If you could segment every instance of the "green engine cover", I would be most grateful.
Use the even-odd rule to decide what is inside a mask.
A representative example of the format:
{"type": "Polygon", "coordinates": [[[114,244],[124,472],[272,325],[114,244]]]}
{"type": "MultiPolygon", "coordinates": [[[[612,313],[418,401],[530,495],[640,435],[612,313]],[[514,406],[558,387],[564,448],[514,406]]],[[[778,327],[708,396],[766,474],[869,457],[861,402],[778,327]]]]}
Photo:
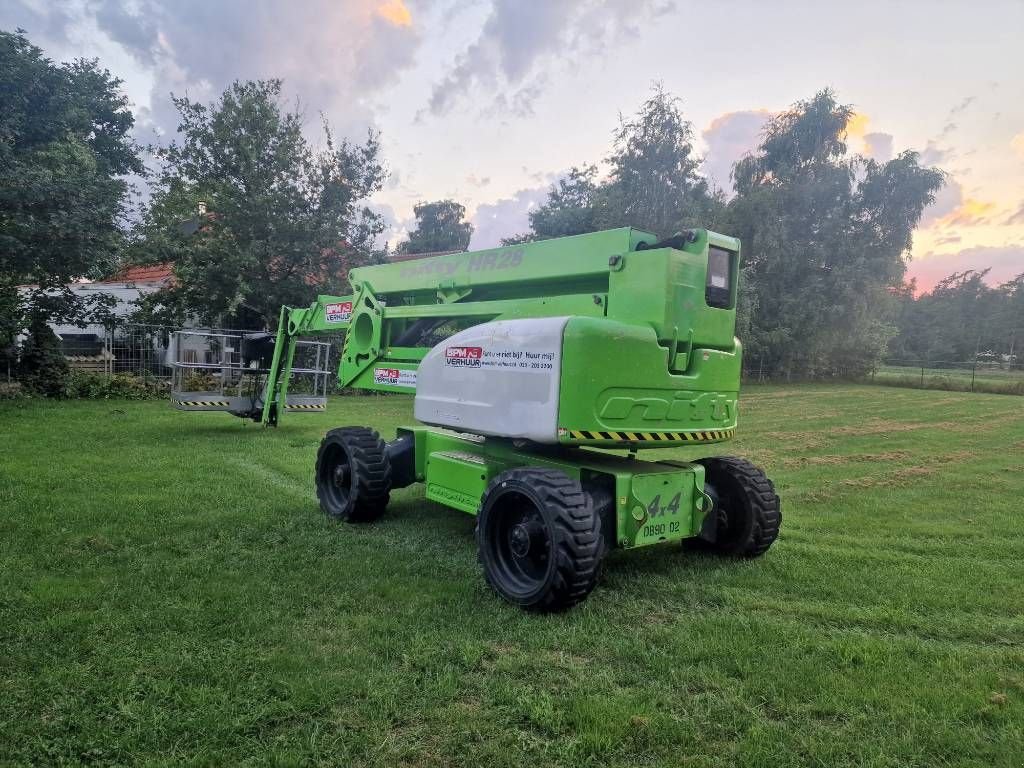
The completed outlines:
{"type": "Polygon", "coordinates": [[[565,329],[559,413],[559,441],[567,443],[604,444],[609,442],[642,443],[644,447],[670,446],[683,442],[716,442],[730,438],[737,424],[737,404],[741,359],[740,343],[734,342],[732,350],[699,349],[689,362],[686,372],[676,373],[669,369],[670,351],[658,343],[655,331],[649,326],[630,325],[607,320],[572,318],[565,329]]]}
{"type": "Polygon", "coordinates": [[[737,407],[742,357],[740,343],[734,336],[739,253],[739,243],[735,239],[699,230],[691,240],[678,247],[634,251],[612,260],[605,318],[573,317],[567,325],[564,338],[559,416],[559,440],[571,444],[627,443],[647,447],[671,446],[683,442],[718,442],[732,437],[737,424],[737,407]],[[722,272],[710,276],[713,253],[722,272]],[[714,283],[719,293],[708,289],[714,283]]]}

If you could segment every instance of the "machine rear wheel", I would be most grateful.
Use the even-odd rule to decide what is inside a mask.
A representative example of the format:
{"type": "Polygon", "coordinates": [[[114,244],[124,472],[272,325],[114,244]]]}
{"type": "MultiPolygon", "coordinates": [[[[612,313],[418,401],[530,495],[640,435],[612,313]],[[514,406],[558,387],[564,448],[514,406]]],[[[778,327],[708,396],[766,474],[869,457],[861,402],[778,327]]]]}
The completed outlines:
{"type": "Polygon", "coordinates": [[[482,497],[476,533],[480,559],[488,584],[503,598],[527,610],[546,612],[565,609],[585,599],[595,586],[604,549],[600,521],[591,497],[578,482],[560,471],[540,468],[521,468],[504,472],[493,480],[482,497]]]}
{"type": "Polygon", "coordinates": [[[391,485],[391,468],[384,442],[376,431],[365,427],[345,427],[330,430],[323,439],[318,452],[315,472],[317,496],[322,510],[329,516],[349,522],[370,522],[382,516],[388,502],[391,485]]]}
{"type": "Polygon", "coordinates": [[[771,481],[759,467],[744,459],[733,457],[720,457],[702,460],[706,473],[706,483],[716,504],[709,514],[714,516],[714,535],[712,540],[696,539],[695,543],[704,548],[721,554],[744,557],[756,557],[765,553],[778,536],[782,518],[779,498],[771,481]]]}

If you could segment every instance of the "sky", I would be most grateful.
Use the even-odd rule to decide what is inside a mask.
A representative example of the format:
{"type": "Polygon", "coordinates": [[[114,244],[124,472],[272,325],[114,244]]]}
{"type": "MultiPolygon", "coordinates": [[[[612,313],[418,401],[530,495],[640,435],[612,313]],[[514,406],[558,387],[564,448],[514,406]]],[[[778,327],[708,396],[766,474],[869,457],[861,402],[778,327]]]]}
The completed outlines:
{"type": "Polygon", "coordinates": [[[681,99],[685,117],[692,122],[703,171],[728,193],[731,163],[755,147],[766,118],[827,86],[856,110],[848,142],[851,150],[883,161],[908,148],[920,152],[923,161],[947,171],[948,181],[915,234],[909,273],[924,290],[955,270],[988,268],[994,285],[1024,271],[1024,0],[840,2],[730,0],[275,0],[0,0],[0,29],[20,28],[53,59],[96,58],[124,82],[142,142],[167,140],[177,124],[170,93],[211,101],[234,79],[283,77],[286,91],[305,111],[312,139],[324,114],[337,133],[359,142],[369,129],[379,131],[391,177],[371,202],[388,223],[387,238],[396,243],[412,225],[415,202],[452,197],[465,205],[475,227],[471,248],[494,246],[501,237],[527,230],[529,210],[544,202],[548,186],[574,165],[602,162],[621,114],[633,114],[657,82],[681,99]]]}

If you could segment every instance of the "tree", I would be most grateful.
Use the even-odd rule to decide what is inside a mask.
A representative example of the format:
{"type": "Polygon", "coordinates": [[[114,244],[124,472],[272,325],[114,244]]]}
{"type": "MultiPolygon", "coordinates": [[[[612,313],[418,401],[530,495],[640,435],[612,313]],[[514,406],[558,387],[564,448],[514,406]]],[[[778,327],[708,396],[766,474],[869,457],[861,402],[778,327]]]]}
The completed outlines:
{"type": "Polygon", "coordinates": [[[713,227],[725,209],[721,194],[710,190],[706,180],[698,174],[699,160],[694,153],[692,125],[683,117],[678,99],[657,85],[632,119],[620,118],[620,124],[613,137],[613,149],[607,160],[610,170],[607,180],[598,181],[598,169],[594,164],[571,168],[566,176],[550,187],[546,203],[528,214],[532,232],[503,240],[505,244],[579,234],[615,227],[633,226],[664,237],[691,226],[713,227]]]}
{"type": "Polygon", "coordinates": [[[47,320],[84,321],[88,314],[102,308],[102,302],[89,302],[73,294],[66,286],[80,277],[98,277],[110,271],[118,259],[123,238],[122,219],[125,213],[128,185],[123,176],[143,172],[136,145],[130,135],[134,120],[126,98],[120,92],[121,82],[91,60],[55,65],[19,29],[16,33],[0,32],[0,269],[0,350],[8,346],[23,327],[42,328],[47,320]],[[18,285],[32,286],[19,292],[18,285]]]}
{"type": "Polygon", "coordinates": [[[464,221],[466,211],[464,206],[452,200],[447,199],[442,201],[418,203],[414,208],[417,224],[415,229],[409,233],[409,239],[398,246],[399,253],[417,254],[441,251],[464,251],[468,248],[474,229],[471,223],[464,221]]]}
{"type": "Polygon", "coordinates": [[[924,361],[963,362],[973,360],[977,354],[990,353],[1010,359],[1019,354],[1021,342],[1024,338],[1024,274],[993,289],[986,282],[988,269],[959,271],[944,278],[929,292],[915,298],[911,295],[902,302],[899,320],[899,333],[890,346],[891,353],[898,357],[924,361]]]}
{"type": "Polygon", "coordinates": [[[581,234],[598,230],[597,220],[599,192],[599,186],[596,181],[597,169],[594,165],[571,168],[567,175],[550,188],[545,204],[530,212],[528,216],[534,239],[544,239],[581,234]]]}
{"type": "Polygon", "coordinates": [[[188,314],[216,324],[252,323],[275,324],[281,305],[304,306],[318,293],[344,292],[349,268],[378,259],[373,243],[383,229],[382,218],[365,206],[365,199],[380,188],[386,175],[377,134],[370,132],[364,144],[336,143],[328,125],[323,122],[323,151],[313,151],[302,133],[303,114],[281,107],[281,80],[234,82],[214,104],[204,105],[182,98],[172,98],[180,114],[179,140],[155,151],[162,165],[154,194],[131,251],[135,261],[174,263],[175,285],[150,297],[147,309],[151,316],[178,321],[188,314]],[[191,232],[182,231],[181,221],[196,217],[195,206],[203,200],[209,211],[198,219],[191,232]]]}
{"type": "Polygon", "coordinates": [[[697,173],[700,162],[692,147],[693,132],[691,123],[683,118],[679,99],[666,92],[660,84],[656,84],[652,95],[641,106],[637,114],[631,119],[620,118],[620,125],[614,136],[613,150],[607,160],[611,168],[609,180],[602,188],[597,221],[599,229],[611,226],[634,226],[661,236],[667,236],[688,226],[708,226],[709,217],[719,201],[711,194],[706,180],[697,173]]]}
{"type": "Polygon", "coordinates": [[[22,346],[18,369],[18,379],[30,390],[49,397],[60,397],[64,392],[65,383],[69,372],[69,365],[61,351],[60,342],[41,314],[33,314],[30,318],[27,336],[22,346]]]}
{"type": "Polygon", "coordinates": [[[1000,299],[998,312],[996,316],[998,332],[1001,337],[997,343],[1001,352],[1004,350],[1010,362],[1013,363],[1022,358],[1024,350],[1024,272],[1013,279],[1001,285],[997,290],[1000,299]]]}
{"type": "Polygon", "coordinates": [[[726,230],[742,239],[744,252],[744,290],[755,292],[749,323],[748,351],[771,373],[795,372],[806,375],[844,375],[864,373],[880,359],[896,329],[894,324],[896,305],[890,289],[901,284],[913,232],[924,209],[945,182],[941,171],[920,166],[917,154],[907,151],[885,164],[846,154],[845,131],[853,109],[837,102],[831,91],[825,90],[770,120],[757,150],[737,163],[732,172],[737,194],[729,204],[726,230]]]}

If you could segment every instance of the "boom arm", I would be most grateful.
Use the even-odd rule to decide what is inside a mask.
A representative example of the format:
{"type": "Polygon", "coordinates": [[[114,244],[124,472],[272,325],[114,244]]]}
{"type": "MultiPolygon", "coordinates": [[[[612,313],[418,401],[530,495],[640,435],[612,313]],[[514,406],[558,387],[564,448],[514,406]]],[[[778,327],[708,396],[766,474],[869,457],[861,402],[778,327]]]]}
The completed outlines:
{"type": "Polygon", "coordinates": [[[565,238],[353,269],[350,274],[352,296],[320,296],[308,308],[282,308],[262,416],[263,424],[276,424],[285,402],[296,341],[300,336],[345,333],[337,380],[341,385],[377,391],[414,392],[418,365],[437,339],[489,320],[564,316],[606,318],[653,328],[666,355],[669,372],[685,372],[695,349],[734,350],[734,307],[739,245],[737,240],[698,229],[659,244],[655,236],[628,227],[565,238]],[[709,315],[693,310],[707,298],[709,246],[731,255],[732,263],[724,287],[733,300],[730,311],[709,315]],[[669,261],[665,254],[671,251],[689,253],[688,259],[669,261]]]}

